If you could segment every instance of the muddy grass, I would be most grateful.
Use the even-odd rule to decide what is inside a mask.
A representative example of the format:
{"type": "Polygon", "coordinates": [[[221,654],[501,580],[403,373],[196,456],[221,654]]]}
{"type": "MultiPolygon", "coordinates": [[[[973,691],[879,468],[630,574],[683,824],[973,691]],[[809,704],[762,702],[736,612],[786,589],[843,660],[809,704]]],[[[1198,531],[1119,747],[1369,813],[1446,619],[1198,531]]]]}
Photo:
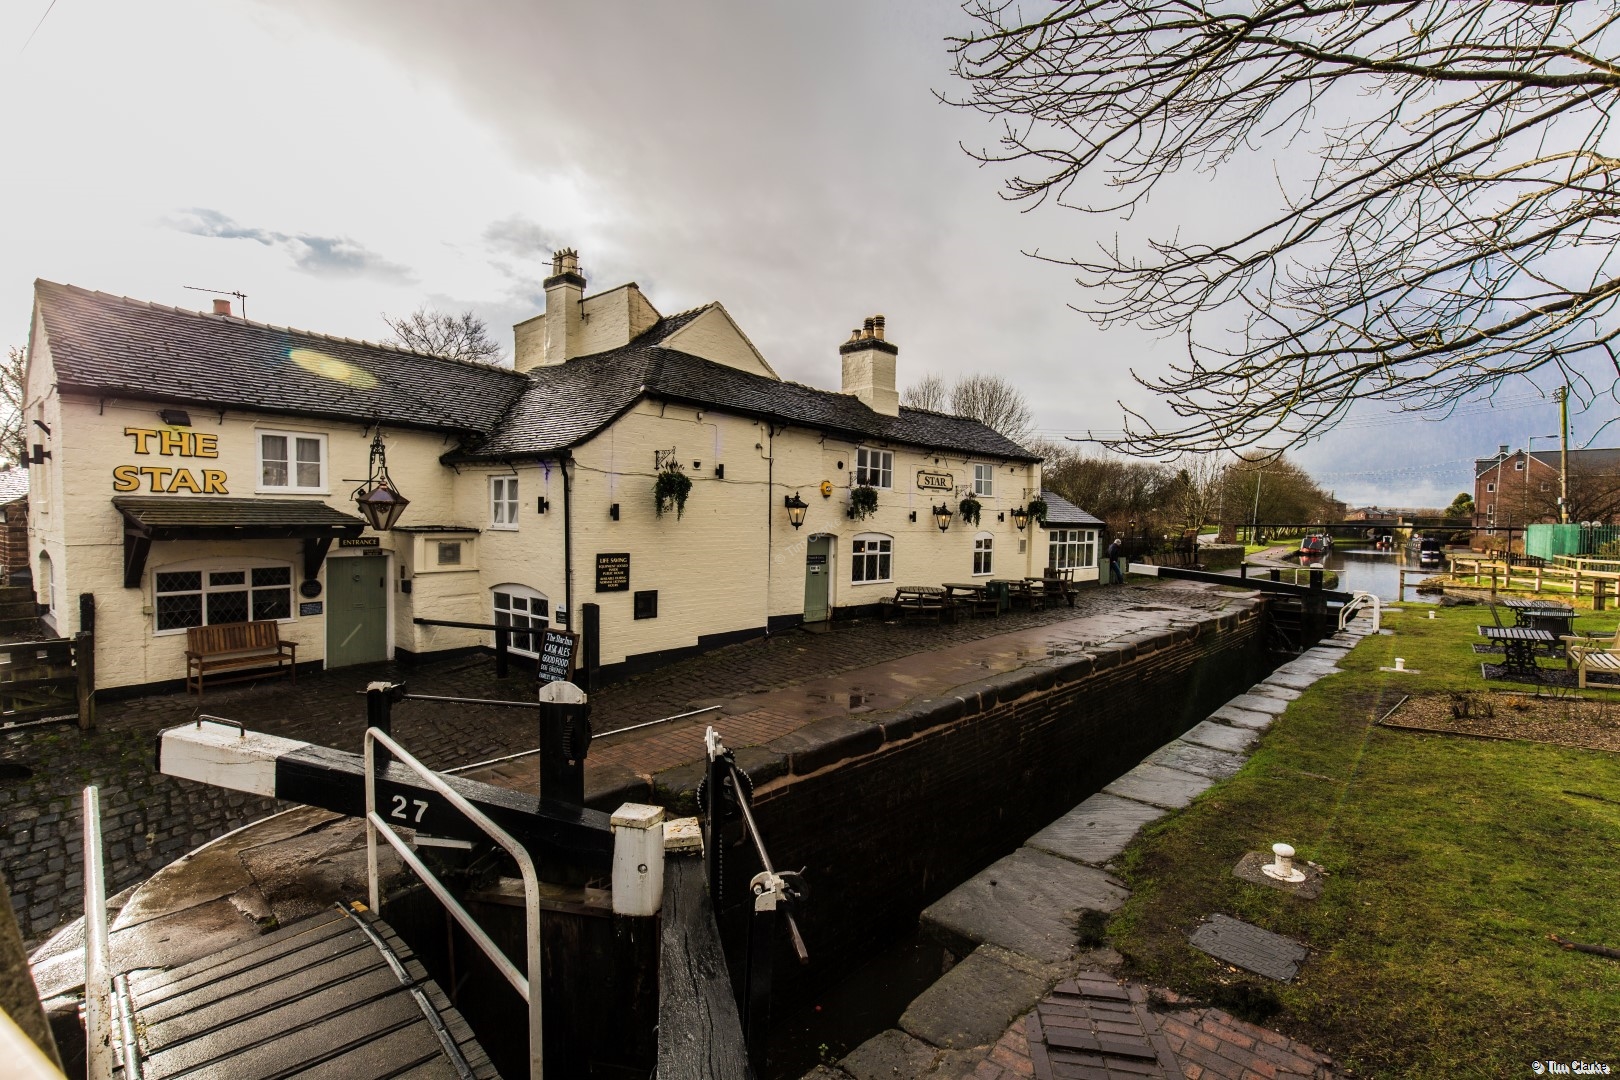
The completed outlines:
{"type": "Polygon", "coordinates": [[[1534,742],[1620,753],[1620,703],[1574,696],[1499,692],[1457,692],[1411,695],[1383,722],[1384,726],[1423,731],[1534,742]]]}

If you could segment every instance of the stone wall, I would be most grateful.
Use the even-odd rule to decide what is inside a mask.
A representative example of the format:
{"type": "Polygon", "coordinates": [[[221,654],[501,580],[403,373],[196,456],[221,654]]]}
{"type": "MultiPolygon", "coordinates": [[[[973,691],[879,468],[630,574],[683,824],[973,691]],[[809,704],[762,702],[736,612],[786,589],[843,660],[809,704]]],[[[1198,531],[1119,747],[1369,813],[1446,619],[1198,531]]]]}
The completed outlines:
{"type": "MultiPolygon", "coordinates": [[[[739,761],[755,780],[760,828],[777,867],[805,868],[812,895],[801,922],[819,973],[843,974],[889,933],[912,925],[922,908],[1205,717],[1212,709],[1257,681],[1270,666],[1262,648],[1262,605],[1238,613],[1206,616],[1165,631],[1147,631],[1106,643],[1085,654],[1046,659],[946,699],[919,702],[869,723],[853,719],[824,720],[767,746],[738,753],[739,761]]],[[[731,898],[743,896],[753,861],[734,859],[731,898]]],[[[799,979],[799,967],[785,951],[778,956],[778,978],[799,979]]]]}

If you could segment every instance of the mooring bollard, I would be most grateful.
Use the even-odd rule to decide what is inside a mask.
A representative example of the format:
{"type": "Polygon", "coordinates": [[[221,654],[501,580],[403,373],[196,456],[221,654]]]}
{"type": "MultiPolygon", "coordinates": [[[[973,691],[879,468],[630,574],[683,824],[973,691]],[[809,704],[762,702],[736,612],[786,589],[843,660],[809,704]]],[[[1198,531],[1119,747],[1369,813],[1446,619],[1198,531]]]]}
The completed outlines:
{"type": "Polygon", "coordinates": [[[614,836],[614,851],[612,873],[612,903],[615,914],[626,916],[654,916],[661,910],[664,884],[664,807],[626,802],[612,814],[611,823],[614,836]]]}
{"type": "Polygon", "coordinates": [[[584,801],[584,762],[591,739],[590,710],[585,693],[573,683],[559,680],[546,683],[539,689],[539,749],[540,797],[582,807],[584,801]]]}

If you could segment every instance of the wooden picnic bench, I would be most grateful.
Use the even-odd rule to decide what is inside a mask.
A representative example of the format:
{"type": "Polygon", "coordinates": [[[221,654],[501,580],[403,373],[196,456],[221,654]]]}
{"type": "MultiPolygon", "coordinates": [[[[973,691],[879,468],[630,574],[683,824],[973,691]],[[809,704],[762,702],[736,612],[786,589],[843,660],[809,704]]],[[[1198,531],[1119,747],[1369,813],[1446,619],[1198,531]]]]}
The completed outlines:
{"type": "Polygon", "coordinates": [[[1078,589],[1073,579],[1073,568],[1062,568],[1046,567],[1042,578],[1029,578],[1031,582],[1039,582],[1044,590],[1044,597],[1048,606],[1053,606],[1061,600],[1066,602],[1069,607],[1073,608],[1078,589]]]}
{"type": "Polygon", "coordinates": [[[971,616],[982,614],[994,615],[999,613],[999,604],[996,597],[981,583],[947,583],[941,585],[946,591],[948,600],[956,611],[965,611],[971,616]]]}
{"type": "Polygon", "coordinates": [[[202,695],[205,678],[216,683],[258,678],[268,674],[287,673],[296,684],[296,642],[280,640],[278,624],[273,619],[192,627],[187,629],[186,670],[186,689],[202,695]]]}
{"type": "Polygon", "coordinates": [[[1010,605],[1022,604],[1027,608],[1033,607],[1035,596],[1034,591],[1029,580],[1021,579],[995,579],[990,582],[991,585],[1005,585],[1008,591],[1010,605]]]}
{"type": "Polygon", "coordinates": [[[946,589],[940,586],[898,586],[892,604],[903,618],[943,620],[951,605],[946,589]]]}

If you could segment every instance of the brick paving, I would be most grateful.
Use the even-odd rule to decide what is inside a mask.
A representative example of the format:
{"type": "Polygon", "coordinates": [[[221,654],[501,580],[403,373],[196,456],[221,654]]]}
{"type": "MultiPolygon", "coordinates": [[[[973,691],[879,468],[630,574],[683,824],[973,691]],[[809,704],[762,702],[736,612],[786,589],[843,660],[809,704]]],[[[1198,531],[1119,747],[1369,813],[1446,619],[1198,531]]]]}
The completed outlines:
{"type": "MultiPolygon", "coordinates": [[[[0,778],[0,853],[21,930],[30,946],[81,912],[80,797],[84,785],[101,787],[109,892],[130,887],[192,848],[279,809],[273,800],[166,778],[152,770],[156,732],[207,713],[225,716],[267,733],[358,752],[364,725],[363,687],[368,681],[405,679],[413,692],[533,701],[532,676],[517,670],[505,680],[494,679],[492,658],[480,655],[406,666],[383,664],[300,677],[295,687],[282,678],[210,690],[203,699],[181,693],[101,704],[99,730],[85,734],[68,724],[0,731],[0,761],[32,769],[30,778],[0,778]]],[[[591,697],[597,732],[670,716],[727,697],[756,693],[859,669],[946,646],[1172,600],[1179,606],[1212,609],[1224,606],[1226,597],[1167,584],[1085,589],[1070,608],[1012,612],[999,618],[942,625],[857,622],[820,634],[791,632],[720,649],[602,689],[591,697]]],[[[432,767],[443,769],[532,749],[537,742],[532,713],[522,710],[410,702],[395,707],[394,735],[432,767]]],[[[768,740],[806,719],[760,709],[743,717],[743,727],[768,740]]],[[[655,730],[632,745],[687,760],[690,732],[662,736],[655,730]]],[[[606,744],[589,759],[595,764],[617,751],[606,744]]]]}

